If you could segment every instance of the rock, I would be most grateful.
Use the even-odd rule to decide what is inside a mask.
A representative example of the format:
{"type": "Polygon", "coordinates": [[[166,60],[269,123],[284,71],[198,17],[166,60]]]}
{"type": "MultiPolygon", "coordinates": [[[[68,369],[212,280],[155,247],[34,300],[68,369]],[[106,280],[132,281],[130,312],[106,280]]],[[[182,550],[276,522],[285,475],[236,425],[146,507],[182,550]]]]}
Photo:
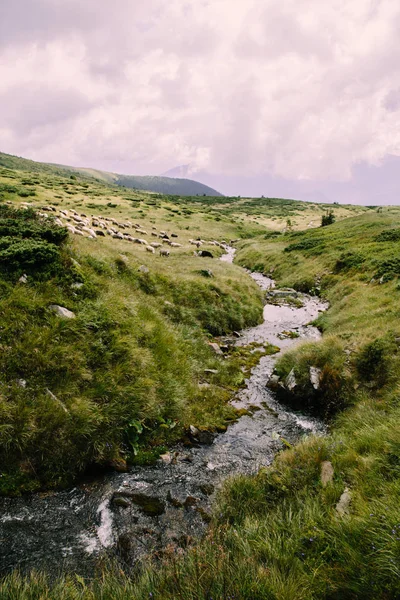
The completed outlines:
{"type": "Polygon", "coordinates": [[[191,424],[189,428],[190,435],[193,440],[205,445],[211,445],[213,442],[216,434],[212,432],[205,429],[199,429],[191,424]]]}
{"type": "Polygon", "coordinates": [[[340,498],[336,506],[336,511],[338,515],[342,517],[348,515],[349,513],[350,505],[352,496],[350,490],[346,487],[340,498]]]}
{"type": "Polygon", "coordinates": [[[281,289],[271,290],[267,292],[267,296],[271,297],[280,298],[292,297],[296,298],[298,296],[298,292],[295,290],[291,288],[283,288],[281,289]]]}
{"type": "Polygon", "coordinates": [[[207,495],[207,496],[211,495],[214,491],[214,485],[210,483],[204,483],[199,486],[199,488],[203,494],[207,495]]]}
{"type": "Polygon", "coordinates": [[[195,437],[200,433],[198,429],[195,426],[191,425],[189,427],[190,434],[194,437],[195,437]]]}
{"type": "Polygon", "coordinates": [[[234,331],[233,332],[233,336],[237,338],[240,338],[241,336],[240,332],[234,331]]]}
{"type": "Polygon", "coordinates": [[[310,379],[310,381],[314,389],[317,390],[320,388],[320,381],[321,369],[314,367],[311,366],[309,369],[310,379]]]}
{"type": "Polygon", "coordinates": [[[184,455],[180,456],[179,461],[182,462],[192,463],[193,461],[193,456],[189,454],[184,455]]]}
{"type": "Polygon", "coordinates": [[[84,284],[81,282],[75,282],[71,284],[71,288],[74,289],[78,289],[82,288],[84,284]]]}
{"type": "Polygon", "coordinates": [[[141,265],[138,269],[139,272],[144,273],[149,273],[149,268],[144,265],[141,265]]]}
{"type": "Polygon", "coordinates": [[[193,497],[195,496],[188,495],[185,500],[184,502],[184,506],[185,508],[189,508],[195,506],[199,502],[199,498],[193,497]]]}
{"type": "Polygon", "coordinates": [[[60,317],[65,318],[71,319],[76,318],[76,314],[66,308],[58,305],[51,305],[48,307],[60,317]]]}
{"type": "Polygon", "coordinates": [[[19,387],[26,388],[27,382],[26,380],[22,379],[17,379],[16,381],[19,386],[19,387]]]}
{"type": "Polygon", "coordinates": [[[331,483],[333,479],[334,471],[333,467],[330,461],[323,461],[321,464],[321,482],[323,487],[325,487],[330,483],[331,483]]]}
{"type": "Polygon", "coordinates": [[[118,496],[113,498],[113,504],[116,506],[124,508],[127,508],[132,505],[128,498],[118,496]]]}
{"type": "Polygon", "coordinates": [[[214,369],[204,369],[204,373],[213,374],[218,374],[218,370],[214,369]]]}
{"type": "Polygon", "coordinates": [[[217,355],[223,355],[223,353],[218,344],[210,342],[209,345],[214,351],[217,355]]]}
{"type": "Polygon", "coordinates": [[[121,458],[117,458],[113,459],[108,462],[108,466],[116,471],[121,473],[125,473],[129,471],[126,460],[121,458]]]}
{"type": "Polygon", "coordinates": [[[27,275],[25,274],[23,274],[19,279],[18,281],[21,283],[26,284],[28,280],[27,275]]]}
{"type": "Polygon", "coordinates": [[[286,378],[285,382],[285,386],[288,390],[292,392],[295,388],[297,385],[296,379],[295,377],[294,368],[291,369],[293,370],[291,370],[286,378]]]}
{"type": "Polygon", "coordinates": [[[143,513],[149,516],[159,516],[165,512],[165,503],[161,500],[155,496],[151,496],[140,492],[136,493],[128,494],[134,504],[136,504],[140,508],[143,513]]]}
{"type": "Polygon", "coordinates": [[[161,457],[159,457],[163,463],[167,465],[171,463],[172,459],[172,455],[168,452],[166,453],[159,456],[161,457]]]}
{"type": "Polygon", "coordinates": [[[272,374],[268,382],[268,387],[274,389],[278,387],[280,383],[280,377],[276,374],[272,374]]]}

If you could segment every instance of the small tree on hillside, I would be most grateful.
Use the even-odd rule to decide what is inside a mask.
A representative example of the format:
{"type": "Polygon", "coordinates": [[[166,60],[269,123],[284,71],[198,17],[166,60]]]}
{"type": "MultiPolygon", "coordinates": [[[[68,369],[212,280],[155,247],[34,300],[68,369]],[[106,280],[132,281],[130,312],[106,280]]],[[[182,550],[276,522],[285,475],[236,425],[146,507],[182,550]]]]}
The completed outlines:
{"type": "Polygon", "coordinates": [[[323,227],[331,224],[335,222],[335,216],[332,210],[326,213],[328,214],[322,215],[321,222],[321,227],[323,227]]]}

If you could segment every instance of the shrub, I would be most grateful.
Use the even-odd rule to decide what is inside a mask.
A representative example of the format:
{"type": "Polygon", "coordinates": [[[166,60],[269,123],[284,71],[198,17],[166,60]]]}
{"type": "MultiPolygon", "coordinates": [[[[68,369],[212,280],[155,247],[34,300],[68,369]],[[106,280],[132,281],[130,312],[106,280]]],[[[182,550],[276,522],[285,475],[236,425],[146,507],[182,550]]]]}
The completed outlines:
{"type": "Polygon", "coordinates": [[[309,250],[316,248],[317,246],[321,246],[320,248],[321,252],[325,247],[323,243],[324,240],[321,238],[307,238],[299,242],[288,245],[284,250],[286,252],[309,250]]]}
{"type": "Polygon", "coordinates": [[[378,338],[373,341],[365,345],[360,351],[355,362],[358,374],[361,380],[368,382],[374,382],[377,387],[383,386],[388,380],[390,372],[392,349],[392,345],[386,338],[378,338]]]}
{"type": "Polygon", "coordinates": [[[375,241],[380,242],[395,241],[399,241],[400,239],[400,228],[396,228],[394,229],[390,229],[382,232],[378,235],[375,237],[375,241]]]}
{"type": "Polygon", "coordinates": [[[327,213],[328,214],[322,215],[321,222],[321,227],[327,226],[333,224],[335,221],[335,216],[332,210],[327,213]]]}
{"type": "Polygon", "coordinates": [[[361,254],[350,252],[342,253],[335,263],[334,272],[338,273],[342,271],[346,271],[352,268],[356,268],[360,266],[365,262],[365,258],[361,254]]]}

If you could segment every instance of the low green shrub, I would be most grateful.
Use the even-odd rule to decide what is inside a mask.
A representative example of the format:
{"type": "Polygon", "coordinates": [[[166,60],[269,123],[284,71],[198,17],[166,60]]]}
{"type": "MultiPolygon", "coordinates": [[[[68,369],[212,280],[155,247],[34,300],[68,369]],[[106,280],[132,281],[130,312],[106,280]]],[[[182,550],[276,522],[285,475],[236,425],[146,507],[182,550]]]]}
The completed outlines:
{"type": "Polygon", "coordinates": [[[393,228],[395,229],[390,229],[382,232],[375,237],[375,241],[380,242],[388,242],[400,241],[400,228],[393,228]]]}

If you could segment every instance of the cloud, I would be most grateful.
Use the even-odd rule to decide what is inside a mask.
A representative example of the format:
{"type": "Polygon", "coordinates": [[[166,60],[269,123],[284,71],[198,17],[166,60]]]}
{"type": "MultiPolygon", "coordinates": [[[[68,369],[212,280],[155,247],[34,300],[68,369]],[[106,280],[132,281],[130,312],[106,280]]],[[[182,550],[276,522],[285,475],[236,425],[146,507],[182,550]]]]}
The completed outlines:
{"type": "Polygon", "coordinates": [[[300,180],[345,180],[351,176],[353,166],[361,162],[378,166],[388,154],[400,156],[400,46],[398,42],[400,6],[397,0],[332,0],[329,4],[302,0],[206,0],[191,3],[186,0],[120,0],[112,6],[104,0],[15,0],[0,5],[0,134],[4,150],[39,160],[85,165],[140,174],[161,172],[179,164],[190,164],[191,171],[202,170],[232,176],[254,177],[263,174],[300,180]]]}

